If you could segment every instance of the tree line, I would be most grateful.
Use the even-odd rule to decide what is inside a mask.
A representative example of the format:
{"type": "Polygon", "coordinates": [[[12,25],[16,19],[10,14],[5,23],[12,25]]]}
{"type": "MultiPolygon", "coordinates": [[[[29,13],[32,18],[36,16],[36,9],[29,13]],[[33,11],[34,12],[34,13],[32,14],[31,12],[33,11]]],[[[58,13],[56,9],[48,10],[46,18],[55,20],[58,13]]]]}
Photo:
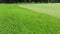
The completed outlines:
{"type": "Polygon", "coordinates": [[[25,2],[33,2],[38,3],[36,2],[43,3],[50,3],[48,2],[53,3],[59,3],[60,1],[60,0],[0,0],[0,3],[16,3],[20,2],[18,3],[25,2]]]}

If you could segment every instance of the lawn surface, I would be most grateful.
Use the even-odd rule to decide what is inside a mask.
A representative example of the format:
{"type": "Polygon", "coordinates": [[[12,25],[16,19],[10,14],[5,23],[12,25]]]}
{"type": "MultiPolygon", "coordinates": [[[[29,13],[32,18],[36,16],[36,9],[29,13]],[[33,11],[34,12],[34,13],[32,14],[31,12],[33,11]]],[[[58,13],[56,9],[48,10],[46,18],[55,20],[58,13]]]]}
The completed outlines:
{"type": "Polygon", "coordinates": [[[31,10],[24,8],[20,7],[16,4],[0,4],[0,34],[60,34],[60,19],[57,18],[43,13],[39,13],[32,10],[31,10]]]}
{"type": "Polygon", "coordinates": [[[44,4],[40,3],[42,4],[39,3],[37,4],[19,4],[20,7],[26,8],[32,10],[43,13],[53,16],[58,17],[56,18],[60,18],[60,3],[49,3],[45,4],[47,3],[44,4]]]}

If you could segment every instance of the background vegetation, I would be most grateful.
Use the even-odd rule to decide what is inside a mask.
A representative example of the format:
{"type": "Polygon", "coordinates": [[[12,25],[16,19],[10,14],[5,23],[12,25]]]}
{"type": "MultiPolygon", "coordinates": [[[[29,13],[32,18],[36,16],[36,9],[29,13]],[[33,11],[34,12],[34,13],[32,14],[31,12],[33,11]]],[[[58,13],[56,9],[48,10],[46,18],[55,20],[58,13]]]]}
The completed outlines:
{"type": "Polygon", "coordinates": [[[29,3],[33,2],[38,3],[36,2],[43,3],[59,3],[60,1],[60,0],[0,0],[1,3],[16,3],[27,2],[31,2],[29,3]]]}

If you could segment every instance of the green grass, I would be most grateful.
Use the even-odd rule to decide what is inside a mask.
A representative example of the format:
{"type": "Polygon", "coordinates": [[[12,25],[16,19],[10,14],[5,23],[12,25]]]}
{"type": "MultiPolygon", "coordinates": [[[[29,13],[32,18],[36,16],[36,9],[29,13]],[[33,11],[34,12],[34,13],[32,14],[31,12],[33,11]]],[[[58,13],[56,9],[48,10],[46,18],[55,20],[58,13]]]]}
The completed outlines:
{"type": "Polygon", "coordinates": [[[60,18],[60,3],[46,3],[44,4],[40,3],[42,4],[38,3],[36,4],[19,4],[20,7],[26,8],[32,10],[43,13],[53,16],[58,17],[56,18],[60,18]]]}
{"type": "Polygon", "coordinates": [[[57,17],[50,16],[46,14],[36,12],[32,10],[27,9],[20,7],[16,4],[0,4],[0,34],[60,34],[60,19],[56,18],[57,17]]]}

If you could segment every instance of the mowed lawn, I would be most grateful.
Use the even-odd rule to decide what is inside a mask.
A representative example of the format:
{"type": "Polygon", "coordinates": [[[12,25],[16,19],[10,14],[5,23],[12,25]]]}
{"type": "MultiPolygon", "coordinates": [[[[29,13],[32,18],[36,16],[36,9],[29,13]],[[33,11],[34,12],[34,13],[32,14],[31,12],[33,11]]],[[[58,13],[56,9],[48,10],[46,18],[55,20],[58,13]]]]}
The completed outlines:
{"type": "Polygon", "coordinates": [[[58,17],[56,18],[60,18],[60,3],[43,3],[45,4],[41,3],[35,3],[37,4],[32,3],[34,4],[19,4],[20,7],[26,8],[32,10],[43,13],[53,16],[58,17]]]}
{"type": "Polygon", "coordinates": [[[25,8],[19,7],[18,4],[0,4],[0,34],[60,34],[60,19],[46,14],[39,12],[35,12],[34,10],[30,10],[25,8]]]}

